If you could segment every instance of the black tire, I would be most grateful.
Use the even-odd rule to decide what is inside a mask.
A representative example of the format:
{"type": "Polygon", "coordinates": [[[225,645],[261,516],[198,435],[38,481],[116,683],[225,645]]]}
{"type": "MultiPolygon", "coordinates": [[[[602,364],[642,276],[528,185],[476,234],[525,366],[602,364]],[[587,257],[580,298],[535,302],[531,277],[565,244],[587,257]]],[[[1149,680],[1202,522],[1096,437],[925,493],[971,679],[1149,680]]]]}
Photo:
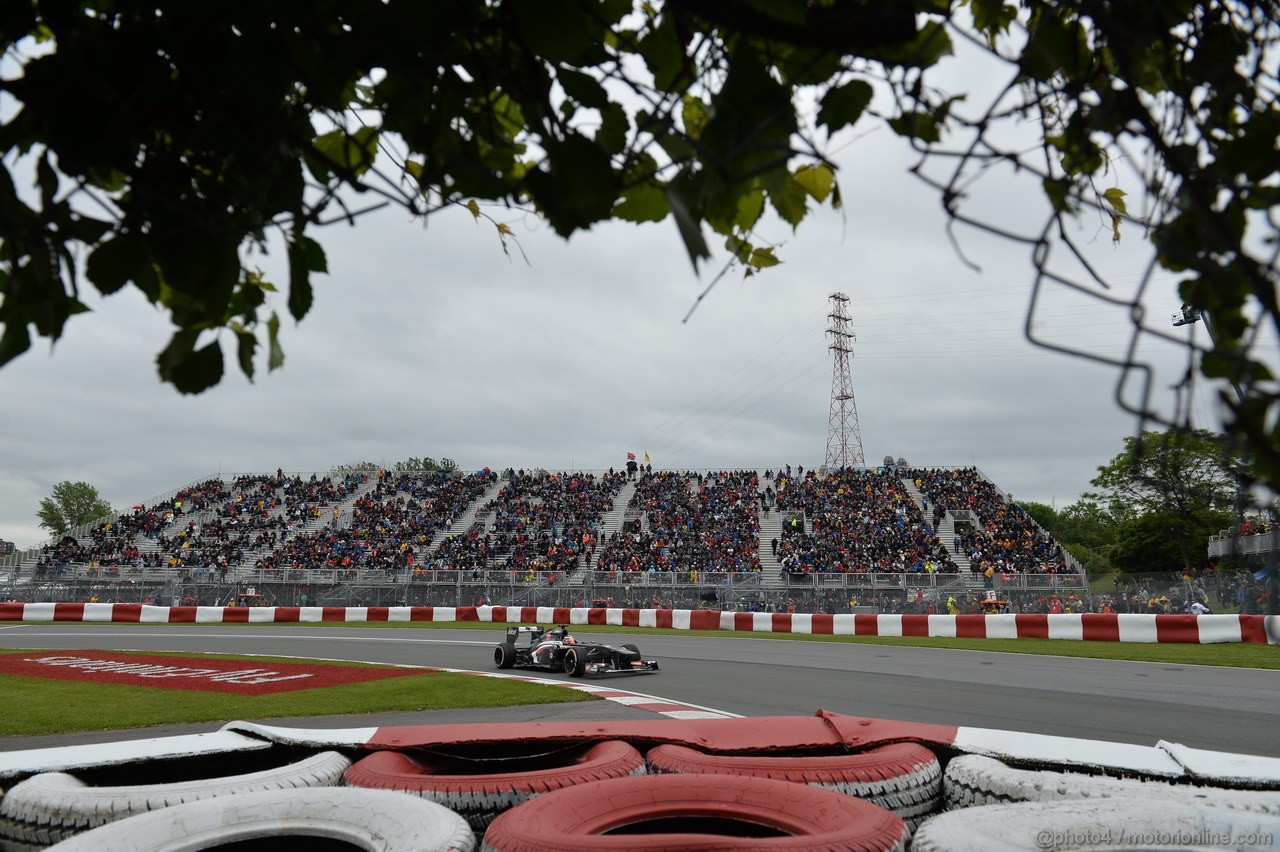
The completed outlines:
{"type": "Polygon", "coordinates": [[[253,773],[157,784],[122,786],[90,786],[75,776],[59,772],[40,773],[14,786],[0,802],[0,846],[9,840],[43,847],[116,820],[183,803],[264,790],[335,787],[341,784],[344,772],[352,765],[349,759],[336,751],[325,751],[288,765],[253,773]]]}
{"type": "Polygon", "coordinates": [[[514,645],[508,643],[504,643],[495,647],[494,654],[494,663],[498,669],[509,669],[514,667],[516,654],[514,645]]]}
{"type": "Polygon", "coordinates": [[[563,663],[565,673],[575,677],[581,677],[585,675],[586,667],[586,663],[585,656],[578,651],[578,649],[570,648],[565,654],[563,663]]]}
{"type": "Polygon", "coordinates": [[[716,755],[673,744],[660,745],[647,752],[646,763],[651,774],[710,774],[763,777],[816,786],[864,799],[891,811],[904,820],[913,831],[926,818],[938,810],[942,802],[943,782],[942,770],[936,755],[929,749],[914,743],[897,743],[853,754],[802,757],[771,755],[716,755]]]}
{"type": "Polygon", "coordinates": [[[566,849],[623,852],[658,849],[692,852],[764,849],[812,852],[819,850],[904,850],[908,831],[901,818],[870,802],[803,784],[745,776],[664,775],[621,778],[556,790],[512,808],[494,820],[484,838],[484,849],[499,852],[562,852],[566,849]]]}
{"type": "Polygon", "coordinates": [[[347,788],[320,788],[301,795],[295,791],[281,790],[244,793],[220,799],[180,804],[161,811],[140,814],[82,834],[58,846],[71,852],[157,852],[234,847],[244,843],[249,848],[305,849],[326,842],[322,847],[397,852],[432,850],[459,852],[476,849],[475,835],[462,817],[438,804],[384,791],[347,788]]]}
{"type": "Polygon", "coordinates": [[[629,643],[621,645],[621,649],[629,651],[639,656],[640,655],[639,648],[634,644],[629,643]]]}
{"type": "Polygon", "coordinates": [[[351,765],[344,780],[348,786],[392,790],[413,794],[445,806],[462,815],[476,832],[482,832],[498,814],[535,796],[566,787],[591,786],[598,781],[645,773],[644,758],[637,749],[622,740],[600,742],[588,749],[561,750],[542,757],[539,765],[531,767],[532,758],[484,761],[485,774],[461,773],[459,765],[421,753],[410,755],[395,751],[376,752],[351,765]]]}

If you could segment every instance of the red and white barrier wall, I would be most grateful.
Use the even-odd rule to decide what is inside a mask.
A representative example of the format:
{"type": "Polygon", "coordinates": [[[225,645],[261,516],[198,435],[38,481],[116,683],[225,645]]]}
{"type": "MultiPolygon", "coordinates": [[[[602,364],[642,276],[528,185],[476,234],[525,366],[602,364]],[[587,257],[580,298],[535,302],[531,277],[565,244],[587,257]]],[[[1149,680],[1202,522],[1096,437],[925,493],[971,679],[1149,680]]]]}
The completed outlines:
{"type": "Polygon", "coordinates": [[[987,639],[1027,638],[1157,643],[1234,643],[1280,644],[1280,617],[1254,615],[1088,614],[931,615],[764,613],[652,609],[517,607],[221,607],[94,603],[0,603],[0,622],[239,623],[471,622],[594,625],[712,631],[867,636],[947,637],[987,639]]]}

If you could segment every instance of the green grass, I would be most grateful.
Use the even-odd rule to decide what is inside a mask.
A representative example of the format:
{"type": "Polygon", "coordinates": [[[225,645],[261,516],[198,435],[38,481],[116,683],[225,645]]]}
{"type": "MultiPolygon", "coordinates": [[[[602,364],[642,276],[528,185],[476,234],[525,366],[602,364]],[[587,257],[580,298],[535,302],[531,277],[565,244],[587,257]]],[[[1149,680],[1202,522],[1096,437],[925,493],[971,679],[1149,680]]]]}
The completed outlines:
{"type": "MultiPolygon", "coordinates": [[[[20,676],[0,676],[0,689],[4,697],[0,723],[0,736],[21,736],[146,727],[161,725],[331,715],[358,715],[367,713],[496,707],[598,700],[588,693],[555,686],[445,672],[425,672],[421,674],[257,696],[155,688],[20,676]]],[[[216,657],[222,659],[248,659],[258,662],[297,662],[296,658],[247,657],[231,655],[168,654],[164,656],[216,657]]],[[[2,653],[32,653],[30,649],[2,653]]]]}

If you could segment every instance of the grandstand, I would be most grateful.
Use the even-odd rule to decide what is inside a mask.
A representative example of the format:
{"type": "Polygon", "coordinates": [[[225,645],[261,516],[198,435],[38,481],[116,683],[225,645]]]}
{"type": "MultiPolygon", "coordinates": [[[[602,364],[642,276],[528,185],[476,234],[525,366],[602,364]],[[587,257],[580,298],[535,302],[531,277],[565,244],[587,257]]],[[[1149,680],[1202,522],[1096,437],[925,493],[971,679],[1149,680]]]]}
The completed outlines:
{"type": "Polygon", "coordinates": [[[991,591],[1020,611],[1090,608],[1089,586],[1082,568],[975,467],[910,468],[891,464],[873,469],[662,470],[550,472],[539,470],[395,473],[389,471],[220,475],[200,479],[38,547],[0,559],[0,599],[23,601],[107,601],[164,605],[457,606],[475,605],[700,608],[770,612],[976,612],[991,591]]]}

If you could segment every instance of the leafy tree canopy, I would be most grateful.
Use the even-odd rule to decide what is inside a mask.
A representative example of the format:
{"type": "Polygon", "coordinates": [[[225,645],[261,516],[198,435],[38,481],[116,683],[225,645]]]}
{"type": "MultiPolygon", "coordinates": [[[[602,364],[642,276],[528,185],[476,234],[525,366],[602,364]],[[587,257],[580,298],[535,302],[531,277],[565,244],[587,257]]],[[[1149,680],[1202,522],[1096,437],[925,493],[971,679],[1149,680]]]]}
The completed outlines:
{"type": "Polygon", "coordinates": [[[1189,519],[1206,508],[1230,512],[1235,505],[1237,494],[1236,464],[1230,455],[1224,436],[1204,430],[1191,431],[1146,432],[1139,436],[1129,436],[1124,439],[1124,449],[1107,464],[1098,468],[1098,474],[1090,483],[1101,491],[1085,496],[1104,505],[1112,516],[1123,521],[1140,515],[1162,512],[1180,514],[1189,519]]]}
{"type": "Polygon", "coordinates": [[[412,457],[395,463],[392,469],[398,473],[441,471],[446,472],[456,472],[458,467],[455,461],[447,457],[443,457],[438,461],[431,457],[412,457]]]}
{"type": "MultiPolygon", "coordinates": [[[[1033,247],[1036,287],[1048,280],[1100,293],[1107,283],[1089,264],[1085,281],[1068,280],[1052,266],[1055,255],[1083,258],[1068,220],[1099,215],[1113,234],[1145,234],[1154,243],[1157,266],[1180,275],[1183,301],[1214,318],[1214,340],[1199,356],[1203,374],[1236,383],[1228,429],[1249,447],[1261,479],[1280,484],[1280,389],[1253,345],[1259,324],[1280,325],[1275,246],[1280,227],[1275,141],[1280,132],[1275,59],[1280,0],[1169,0],[1104,4],[1089,0],[666,0],[330,0],[285,4],[28,0],[0,5],[0,40],[9,59],[0,91],[14,106],[0,126],[6,169],[0,173],[0,365],[28,350],[33,333],[56,341],[83,304],[84,282],[106,295],[131,286],[170,315],[175,332],[157,360],[159,376],[183,393],[201,392],[222,380],[226,352],[251,379],[263,348],[269,370],[283,364],[278,301],[298,321],[312,306],[311,276],[327,269],[318,231],[378,206],[397,205],[423,218],[453,205],[487,218],[492,203],[534,209],[564,238],[608,219],[673,222],[695,266],[711,256],[712,239],[748,274],[778,264],[781,257],[754,232],[767,208],[795,227],[818,205],[840,206],[840,190],[829,154],[845,135],[880,121],[922,154],[916,174],[936,187],[950,217],[1033,247]],[[1001,227],[965,204],[972,182],[1002,165],[1047,201],[1044,221],[1001,227]],[[938,65],[960,39],[986,51],[1007,71],[999,93],[986,104],[967,104],[938,65]],[[278,244],[288,254],[288,281],[268,282],[253,264],[254,255],[278,244]]],[[[492,219],[506,246],[510,231],[492,219]]]]}
{"type": "Polygon", "coordinates": [[[64,534],[75,528],[112,515],[113,511],[109,503],[101,497],[97,489],[86,482],[62,481],[55,485],[50,496],[41,500],[37,514],[41,527],[47,529],[55,536],[64,534]]]}
{"type": "Polygon", "coordinates": [[[1153,573],[1179,570],[1196,571],[1207,563],[1204,545],[1208,537],[1224,527],[1231,517],[1229,512],[1214,510],[1201,506],[1189,516],[1175,510],[1159,510],[1128,518],[1117,526],[1115,546],[1110,552],[1111,566],[1125,573],[1153,573]]]}
{"type": "Polygon", "coordinates": [[[1223,435],[1202,430],[1189,431],[1151,432],[1125,438],[1125,449],[1099,470],[1092,483],[1100,492],[1086,495],[1082,503],[1091,504],[1096,515],[1115,519],[1112,565],[1126,571],[1168,570],[1172,567],[1196,568],[1203,564],[1205,543],[1209,537],[1229,525],[1238,497],[1240,465],[1229,452],[1229,443],[1223,435]]]}

